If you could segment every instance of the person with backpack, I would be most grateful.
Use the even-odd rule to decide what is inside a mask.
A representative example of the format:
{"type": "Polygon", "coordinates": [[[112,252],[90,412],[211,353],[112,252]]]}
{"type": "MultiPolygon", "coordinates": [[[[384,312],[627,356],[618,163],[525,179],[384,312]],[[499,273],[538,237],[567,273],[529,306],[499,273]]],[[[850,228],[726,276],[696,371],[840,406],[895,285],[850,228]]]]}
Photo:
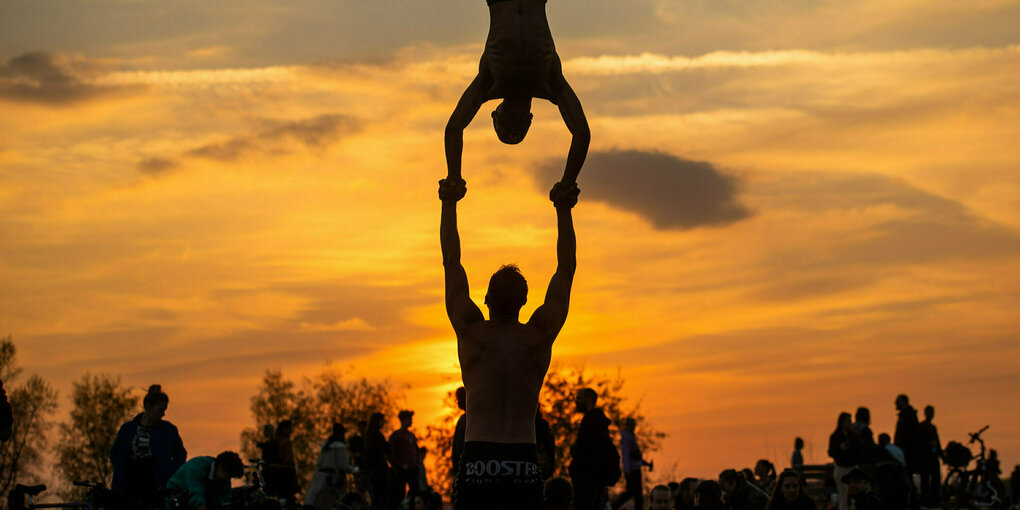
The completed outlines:
{"type": "Polygon", "coordinates": [[[575,510],[601,510],[605,508],[608,497],[607,488],[615,484],[621,476],[620,456],[609,434],[609,419],[600,408],[596,407],[598,395],[592,388],[581,388],[576,394],[575,402],[576,411],[584,414],[575,441],[571,448],[572,459],[568,470],[573,483],[575,498],[575,510]]]}

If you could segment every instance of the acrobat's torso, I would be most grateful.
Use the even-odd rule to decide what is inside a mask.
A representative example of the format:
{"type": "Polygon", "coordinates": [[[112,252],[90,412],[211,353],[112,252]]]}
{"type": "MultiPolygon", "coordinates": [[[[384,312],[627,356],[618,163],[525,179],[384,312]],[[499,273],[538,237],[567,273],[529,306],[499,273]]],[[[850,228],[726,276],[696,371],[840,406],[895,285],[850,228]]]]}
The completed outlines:
{"type": "Polygon", "coordinates": [[[481,64],[480,72],[488,72],[492,82],[487,99],[503,98],[509,95],[525,95],[555,101],[555,89],[562,75],[560,64],[545,11],[545,0],[489,0],[490,18],[490,27],[481,64]]]}

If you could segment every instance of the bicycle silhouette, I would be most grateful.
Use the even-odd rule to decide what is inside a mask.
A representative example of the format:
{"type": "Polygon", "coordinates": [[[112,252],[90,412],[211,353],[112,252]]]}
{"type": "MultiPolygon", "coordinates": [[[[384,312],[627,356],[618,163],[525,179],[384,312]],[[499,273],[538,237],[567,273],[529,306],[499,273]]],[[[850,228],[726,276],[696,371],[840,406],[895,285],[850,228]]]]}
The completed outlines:
{"type": "Polygon", "coordinates": [[[973,454],[969,446],[953,441],[948,444],[943,454],[943,459],[950,468],[943,483],[943,510],[954,510],[962,508],[998,510],[1004,507],[1000,492],[996,487],[997,480],[991,480],[987,470],[986,447],[981,436],[990,426],[986,426],[976,432],[970,433],[968,445],[978,443],[980,450],[978,454],[973,454]],[[966,470],[972,460],[976,460],[975,469],[966,470]]]}
{"type": "Polygon", "coordinates": [[[8,510],[32,510],[39,509],[72,508],[90,510],[106,510],[111,508],[110,503],[111,499],[109,490],[101,483],[94,483],[90,481],[74,481],[73,485],[77,487],[85,487],[89,489],[85,502],[35,503],[33,499],[48,488],[44,484],[29,486],[17,484],[8,496],[8,510]],[[24,502],[27,496],[28,503],[24,502]]]}

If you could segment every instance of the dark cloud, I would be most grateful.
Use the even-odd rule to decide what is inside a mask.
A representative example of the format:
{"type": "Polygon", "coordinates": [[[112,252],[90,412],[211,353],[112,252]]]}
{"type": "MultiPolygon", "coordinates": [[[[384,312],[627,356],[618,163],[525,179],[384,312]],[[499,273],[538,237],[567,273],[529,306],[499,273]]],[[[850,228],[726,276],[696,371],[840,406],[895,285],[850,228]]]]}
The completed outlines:
{"type": "Polygon", "coordinates": [[[11,58],[0,65],[0,99],[36,103],[57,106],[69,105],[102,96],[137,88],[122,86],[96,85],[88,81],[103,69],[98,61],[70,57],[44,52],[34,52],[11,58]]]}
{"type": "Polygon", "coordinates": [[[960,202],[918,188],[903,180],[874,174],[838,174],[820,172],[808,174],[797,173],[760,185],[766,209],[795,209],[806,215],[863,215],[870,211],[876,216],[885,216],[890,219],[877,218],[862,235],[825,241],[830,245],[838,248],[825,265],[836,263],[865,264],[869,266],[903,263],[915,263],[958,258],[984,258],[1020,252],[1020,233],[982,217],[960,202]]]}
{"type": "MultiPolygon", "coordinates": [[[[751,213],[738,199],[739,182],[737,178],[723,173],[710,163],[687,160],[663,153],[628,150],[624,151],[594,152],[589,155],[579,179],[582,190],[581,200],[595,200],[637,214],[648,220],[656,229],[688,229],[713,226],[725,226],[749,217],[751,213]]],[[[559,179],[562,173],[562,161],[554,161],[543,166],[539,171],[540,186],[559,179]]]]}
{"type": "MultiPolygon", "coordinates": [[[[789,173],[774,179],[764,176],[755,184],[755,196],[763,210],[801,218],[831,218],[832,231],[813,234],[818,241],[808,247],[797,241],[785,245],[780,237],[775,239],[777,250],[763,259],[761,268],[766,276],[756,285],[746,282],[749,298],[769,302],[787,302],[851,292],[889,278],[897,278],[920,265],[946,261],[992,260],[1020,252],[1020,233],[981,216],[960,202],[918,188],[903,180],[875,174],[847,174],[827,172],[789,173]]],[[[817,225],[806,226],[791,221],[785,229],[792,239],[805,239],[803,228],[824,228],[817,225]]],[[[852,309],[833,313],[859,314],[863,311],[852,309]]],[[[953,299],[972,298],[955,293],[953,299]]],[[[894,305],[882,304],[882,309],[889,310],[894,305]]]]}
{"type": "Polygon", "coordinates": [[[177,167],[177,162],[173,160],[162,158],[150,158],[140,162],[138,165],[138,169],[143,173],[156,176],[170,171],[177,167]]]}

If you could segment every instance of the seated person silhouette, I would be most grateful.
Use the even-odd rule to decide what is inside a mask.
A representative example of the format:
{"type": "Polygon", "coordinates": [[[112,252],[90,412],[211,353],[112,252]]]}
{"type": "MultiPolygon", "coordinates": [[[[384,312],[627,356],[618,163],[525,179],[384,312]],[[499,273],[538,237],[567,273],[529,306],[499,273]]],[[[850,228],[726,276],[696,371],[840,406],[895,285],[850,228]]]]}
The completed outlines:
{"type": "Polygon", "coordinates": [[[576,265],[576,244],[571,213],[579,192],[575,184],[556,183],[549,195],[556,208],[558,226],[557,269],[549,284],[544,303],[537,308],[527,323],[520,323],[519,313],[527,298],[527,283],[515,265],[503,266],[491,278],[485,300],[490,312],[488,321],[470,297],[467,276],[462,264],[455,204],[467,192],[463,181],[440,180],[439,195],[442,201],[441,240],[445,273],[446,308],[457,337],[459,359],[466,396],[466,439],[454,486],[454,502],[456,510],[541,509],[543,504],[543,480],[537,457],[535,418],[540,390],[550,363],[552,345],[566,320],[572,281],[576,265]]]}
{"type": "Polygon", "coordinates": [[[495,99],[504,99],[492,114],[494,127],[499,139],[506,144],[518,144],[524,139],[531,124],[531,107],[533,98],[545,99],[557,105],[572,138],[562,182],[566,184],[574,183],[587,155],[590,138],[590,131],[580,102],[562,74],[561,63],[555,49],[545,10],[545,0],[487,0],[490,13],[490,27],[477,75],[463,94],[449,120],[445,134],[445,142],[449,182],[461,180],[461,162],[463,146],[463,132],[476,115],[484,102],[495,99]]]}

